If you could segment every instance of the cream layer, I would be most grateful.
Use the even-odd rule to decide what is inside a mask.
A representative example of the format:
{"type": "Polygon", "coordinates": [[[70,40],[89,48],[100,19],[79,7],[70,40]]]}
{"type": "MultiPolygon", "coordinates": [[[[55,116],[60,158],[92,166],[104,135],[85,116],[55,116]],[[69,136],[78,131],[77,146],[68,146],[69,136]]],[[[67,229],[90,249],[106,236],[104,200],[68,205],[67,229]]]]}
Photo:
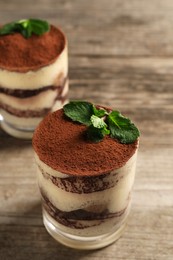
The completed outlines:
{"type": "Polygon", "coordinates": [[[1,108],[0,113],[4,119],[5,121],[6,122],[14,127],[22,129],[28,128],[35,129],[35,128],[43,118],[41,117],[25,118],[27,117],[18,117],[11,114],[2,109],[1,108]]]}
{"type": "Polygon", "coordinates": [[[37,89],[41,87],[48,86],[56,85],[57,87],[61,82],[63,77],[61,76],[66,77],[68,73],[68,63],[67,42],[64,49],[62,52],[53,63],[47,66],[42,67],[38,70],[34,71],[35,70],[31,70],[27,72],[19,72],[11,71],[4,69],[0,69],[0,87],[12,89],[19,89],[23,90],[30,89],[37,89]]]}
{"type": "MultiPolygon", "coordinates": [[[[58,98],[62,99],[67,95],[68,91],[68,80],[65,84],[65,85],[63,88],[62,93],[58,94],[58,91],[60,91],[60,88],[54,89],[48,89],[39,93],[39,94],[26,98],[19,98],[1,93],[0,94],[0,104],[4,104],[19,110],[39,110],[47,108],[50,108],[55,105],[54,104],[57,97],[58,98]]],[[[62,105],[57,107],[62,107],[62,105]]]]}
{"type": "Polygon", "coordinates": [[[0,96],[0,103],[2,104],[9,105],[9,106],[19,110],[39,110],[45,108],[49,108],[52,106],[57,95],[57,90],[47,90],[45,91],[40,93],[34,96],[26,98],[19,98],[11,96],[4,94],[1,93],[0,96]]]}
{"type": "MultiPolygon", "coordinates": [[[[91,207],[99,206],[109,210],[110,213],[114,213],[123,210],[127,205],[129,199],[129,195],[131,191],[133,185],[135,173],[136,159],[137,151],[124,166],[118,169],[116,169],[116,173],[123,173],[123,178],[120,178],[117,184],[110,188],[100,191],[88,193],[83,193],[79,194],[66,191],[56,186],[50,179],[46,179],[43,175],[39,168],[37,169],[38,175],[38,182],[41,189],[42,189],[49,200],[55,207],[62,211],[67,211],[67,212],[80,209],[85,209],[91,207]]],[[[63,174],[56,171],[57,175],[61,176],[63,178],[69,176],[63,174]]],[[[38,163],[38,156],[36,156],[36,161],[40,166],[40,159],[38,163]]],[[[46,168],[44,170],[48,169],[46,165],[46,168]]],[[[55,170],[53,170],[54,175],[55,170]]],[[[43,161],[42,163],[43,167],[43,161]]]]}

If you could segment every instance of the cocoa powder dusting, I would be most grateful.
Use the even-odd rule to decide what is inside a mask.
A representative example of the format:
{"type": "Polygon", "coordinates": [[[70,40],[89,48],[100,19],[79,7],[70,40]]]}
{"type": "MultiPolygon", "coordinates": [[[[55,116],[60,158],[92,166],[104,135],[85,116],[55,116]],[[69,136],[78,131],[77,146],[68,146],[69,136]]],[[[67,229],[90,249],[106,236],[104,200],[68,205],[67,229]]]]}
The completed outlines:
{"type": "Polygon", "coordinates": [[[122,167],[136,151],[138,140],[131,144],[122,144],[115,140],[107,136],[100,143],[92,143],[86,140],[85,137],[86,126],[73,122],[66,118],[62,109],[61,109],[46,116],[36,129],[33,138],[33,146],[36,153],[43,162],[52,168],[63,173],[72,175],[91,176],[103,174],[122,167]]]}
{"type": "Polygon", "coordinates": [[[53,26],[51,26],[50,31],[40,36],[33,34],[30,38],[26,39],[19,33],[15,33],[13,34],[0,36],[0,68],[9,70],[14,71],[19,71],[23,72],[29,70],[35,70],[41,67],[52,63],[62,51],[65,45],[65,38],[63,34],[60,30],[53,26]]]}

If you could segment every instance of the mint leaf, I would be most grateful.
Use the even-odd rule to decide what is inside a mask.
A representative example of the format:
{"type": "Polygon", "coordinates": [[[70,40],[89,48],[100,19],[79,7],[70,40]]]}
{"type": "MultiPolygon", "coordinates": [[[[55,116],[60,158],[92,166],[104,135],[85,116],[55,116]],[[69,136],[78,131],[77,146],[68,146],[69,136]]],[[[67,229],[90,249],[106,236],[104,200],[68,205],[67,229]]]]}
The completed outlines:
{"type": "Polygon", "coordinates": [[[83,101],[73,101],[67,104],[63,107],[65,115],[71,119],[71,120],[76,121],[80,123],[82,123],[88,126],[91,125],[91,121],[90,119],[93,113],[93,107],[91,103],[83,101]]]}
{"type": "Polygon", "coordinates": [[[2,35],[11,34],[11,33],[20,31],[22,28],[20,25],[14,22],[10,23],[9,23],[3,26],[0,30],[0,35],[2,35]]]}
{"type": "Polygon", "coordinates": [[[96,128],[92,125],[88,127],[86,134],[87,134],[87,138],[92,142],[98,143],[99,142],[103,139],[105,135],[102,129],[96,128]]]}
{"type": "Polygon", "coordinates": [[[21,26],[21,30],[19,30],[20,33],[26,38],[27,38],[31,37],[32,33],[32,29],[31,25],[30,20],[21,20],[16,23],[21,26]]]}
{"type": "Polygon", "coordinates": [[[41,35],[50,30],[50,26],[48,22],[46,21],[41,20],[37,19],[23,19],[25,20],[21,20],[9,23],[3,26],[0,30],[0,35],[4,35],[11,34],[17,32],[21,33],[25,38],[27,38],[31,37],[32,34],[41,35]]]}
{"type": "Polygon", "coordinates": [[[113,111],[108,115],[107,119],[109,128],[110,129],[111,137],[114,138],[118,139],[121,143],[123,143],[127,144],[132,143],[138,138],[140,134],[138,129],[137,128],[130,120],[131,119],[126,118],[118,111],[113,111]]]}
{"type": "Polygon", "coordinates": [[[92,115],[90,119],[92,123],[93,126],[97,128],[102,128],[107,127],[107,125],[102,118],[100,118],[94,115],[92,115]]]}
{"type": "Polygon", "coordinates": [[[93,104],[93,109],[94,115],[98,117],[102,117],[109,114],[108,113],[105,109],[102,108],[100,109],[97,109],[93,104]]]}
{"type": "Polygon", "coordinates": [[[50,26],[47,21],[40,20],[36,19],[30,19],[29,21],[29,25],[32,29],[32,33],[33,33],[37,35],[41,35],[50,30],[50,26]]]}

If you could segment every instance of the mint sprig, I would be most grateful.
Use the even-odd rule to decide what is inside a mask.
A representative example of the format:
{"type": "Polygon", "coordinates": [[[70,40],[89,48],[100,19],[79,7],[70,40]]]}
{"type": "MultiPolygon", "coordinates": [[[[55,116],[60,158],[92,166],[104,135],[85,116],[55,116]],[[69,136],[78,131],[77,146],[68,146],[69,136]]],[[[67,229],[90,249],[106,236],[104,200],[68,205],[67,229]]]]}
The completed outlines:
{"type": "Polygon", "coordinates": [[[105,135],[109,135],[113,138],[118,139],[122,143],[126,144],[133,143],[140,135],[139,131],[135,125],[129,119],[125,117],[118,111],[113,111],[109,112],[102,108],[95,107],[92,103],[87,102],[83,101],[73,101],[63,107],[65,115],[72,120],[83,124],[88,126],[87,131],[87,138],[93,142],[99,142],[103,139],[105,135]]]}
{"type": "Polygon", "coordinates": [[[15,21],[4,25],[0,30],[0,35],[3,35],[12,34],[16,32],[18,32],[22,34],[25,38],[29,38],[33,34],[37,35],[41,35],[49,31],[50,30],[50,26],[48,22],[43,20],[37,19],[25,19],[23,20],[15,21]]]}

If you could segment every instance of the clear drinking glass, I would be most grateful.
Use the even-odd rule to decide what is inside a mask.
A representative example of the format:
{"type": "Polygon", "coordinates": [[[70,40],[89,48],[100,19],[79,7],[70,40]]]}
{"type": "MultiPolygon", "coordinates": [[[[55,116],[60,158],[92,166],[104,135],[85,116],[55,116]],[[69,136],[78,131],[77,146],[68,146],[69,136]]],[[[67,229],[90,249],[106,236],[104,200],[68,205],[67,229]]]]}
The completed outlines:
{"type": "Polygon", "coordinates": [[[66,120],[61,110],[59,110],[47,116],[39,125],[34,134],[33,141],[37,170],[38,182],[42,200],[44,225],[48,231],[56,240],[65,245],[73,248],[82,249],[94,249],[103,247],[110,244],[119,238],[123,231],[130,211],[131,201],[131,194],[134,181],[138,146],[138,140],[134,145],[123,145],[116,142],[110,138],[108,138],[97,144],[84,142],[81,136],[83,129],[79,124],[74,124],[66,120]],[[132,146],[132,153],[128,155],[128,159],[124,161],[122,165],[104,173],[104,164],[106,157],[113,161],[118,159],[110,156],[112,150],[106,147],[109,142],[112,148],[116,154],[115,146],[118,147],[120,158],[126,158],[119,149],[127,153],[129,146],[132,146]],[[97,163],[98,161],[103,169],[98,174],[92,175],[94,166],[97,170],[97,163]],[[89,170],[86,175],[83,165],[87,165],[89,170]],[[81,173],[76,174],[75,169],[81,173]],[[100,147],[104,153],[100,153],[100,147]],[[91,153],[95,155],[91,157],[91,153]]]}

